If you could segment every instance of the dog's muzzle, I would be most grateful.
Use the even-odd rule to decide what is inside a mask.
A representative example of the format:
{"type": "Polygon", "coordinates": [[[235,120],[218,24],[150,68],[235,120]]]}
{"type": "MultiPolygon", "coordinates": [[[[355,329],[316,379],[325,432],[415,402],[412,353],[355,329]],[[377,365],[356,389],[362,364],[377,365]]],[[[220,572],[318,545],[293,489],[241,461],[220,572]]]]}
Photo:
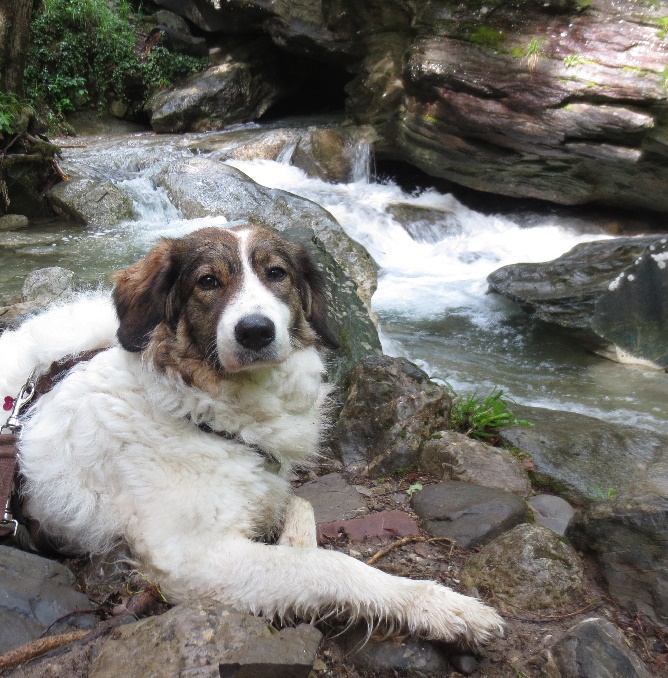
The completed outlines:
{"type": "Polygon", "coordinates": [[[236,325],[234,330],[236,341],[243,347],[247,349],[257,351],[266,348],[274,341],[276,334],[276,330],[274,322],[269,318],[261,314],[251,314],[240,319],[236,325]]]}

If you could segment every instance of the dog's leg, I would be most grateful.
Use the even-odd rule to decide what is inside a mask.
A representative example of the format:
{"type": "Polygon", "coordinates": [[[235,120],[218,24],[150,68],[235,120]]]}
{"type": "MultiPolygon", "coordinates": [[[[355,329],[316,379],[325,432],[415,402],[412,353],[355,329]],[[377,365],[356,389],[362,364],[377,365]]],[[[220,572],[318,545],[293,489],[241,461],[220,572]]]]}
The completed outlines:
{"type": "Polygon", "coordinates": [[[280,545],[309,548],[317,548],[316,526],[314,514],[312,505],[308,501],[293,495],[291,496],[287,506],[282,533],[278,543],[280,545]]]}
{"type": "Polygon", "coordinates": [[[432,639],[480,643],[501,632],[503,623],[495,611],[478,601],[430,581],[417,581],[389,575],[339,552],[309,547],[268,546],[242,538],[227,538],[217,542],[197,543],[186,538],[179,543],[179,552],[190,554],[184,559],[172,560],[164,549],[158,565],[163,573],[160,583],[164,591],[178,600],[194,596],[211,595],[235,607],[270,616],[316,618],[333,612],[354,620],[364,618],[370,625],[381,623],[432,639]]]}

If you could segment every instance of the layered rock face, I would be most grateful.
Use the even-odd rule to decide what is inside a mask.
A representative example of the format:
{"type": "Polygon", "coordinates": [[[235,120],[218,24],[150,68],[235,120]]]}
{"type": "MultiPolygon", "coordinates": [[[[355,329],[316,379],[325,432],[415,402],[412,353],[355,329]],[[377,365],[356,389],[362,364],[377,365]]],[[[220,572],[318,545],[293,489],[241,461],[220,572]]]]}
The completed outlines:
{"type": "Polygon", "coordinates": [[[668,211],[668,128],[666,74],[668,39],[663,11],[659,3],[603,0],[476,0],[467,3],[397,0],[268,2],[264,0],[231,0],[218,4],[204,0],[180,3],[158,0],[214,36],[262,32],[284,51],[347,69],[354,76],[346,88],[346,113],[353,122],[373,125],[377,132],[376,151],[383,156],[406,160],[429,174],[482,191],[518,197],[533,197],[567,205],[595,203],[668,211]]]}

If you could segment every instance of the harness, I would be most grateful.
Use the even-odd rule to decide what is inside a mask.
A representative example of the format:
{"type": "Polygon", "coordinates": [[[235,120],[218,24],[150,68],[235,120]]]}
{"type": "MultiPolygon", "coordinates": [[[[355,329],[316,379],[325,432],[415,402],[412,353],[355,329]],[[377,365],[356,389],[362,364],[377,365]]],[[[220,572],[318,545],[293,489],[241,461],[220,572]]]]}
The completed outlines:
{"type": "MultiPolygon", "coordinates": [[[[28,405],[33,405],[39,397],[49,392],[74,366],[88,361],[106,349],[97,349],[66,357],[53,363],[47,372],[37,378],[33,371],[15,399],[8,396],[5,400],[5,409],[11,411],[7,422],[0,427],[0,507],[3,511],[0,521],[0,542],[13,539],[22,544],[26,544],[25,531],[37,550],[48,555],[64,555],[48,539],[41,529],[38,521],[24,516],[19,495],[22,480],[18,467],[18,449],[23,427],[19,417],[28,405]]],[[[238,433],[212,429],[207,423],[192,423],[202,431],[243,445],[263,458],[265,471],[277,474],[281,471],[281,461],[274,455],[258,445],[246,442],[238,433]]]]}

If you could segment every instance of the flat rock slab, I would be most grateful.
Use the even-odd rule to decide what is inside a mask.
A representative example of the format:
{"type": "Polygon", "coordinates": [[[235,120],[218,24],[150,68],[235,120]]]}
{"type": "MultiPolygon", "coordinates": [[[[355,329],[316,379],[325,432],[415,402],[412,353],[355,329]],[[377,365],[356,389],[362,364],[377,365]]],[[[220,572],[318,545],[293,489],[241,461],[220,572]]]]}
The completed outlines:
{"type": "Polygon", "coordinates": [[[531,664],[530,674],[545,678],[652,678],[639,659],[629,647],[622,634],[610,621],[602,618],[591,618],[579,623],[570,629],[552,646],[543,651],[531,664]]]}
{"type": "Polygon", "coordinates": [[[536,523],[549,529],[563,536],[572,518],[575,513],[575,509],[566,501],[558,496],[542,494],[531,497],[528,501],[529,505],[533,508],[536,523]]]}
{"type": "Polygon", "coordinates": [[[285,678],[308,678],[322,637],[316,628],[307,624],[278,631],[267,621],[245,613],[235,611],[214,600],[201,599],[175,607],[164,614],[120,627],[113,637],[106,641],[91,668],[89,678],[117,678],[121,676],[136,676],[162,678],[285,678]]]}
{"type": "Polygon", "coordinates": [[[527,474],[518,459],[510,452],[470,438],[464,434],[453,431],[440,431],[424,444],[420,458],[420,468],[442,479],[458,480],[515,493],[525,497],[531,493],[531,485],[527,474]]]}
{"type": "Polygon", "coordinates": [[[367,541],[378,543],[392,539],[413,536],[420,536],[420,529],[416,521],[403,511],[397,510],[388,510],[349,520],[341,521],[335,521],[319,525],[317,532],[318,543],[322,544],[328,540],[337,539],[342,532],[346,535],[350,543],[363,543],[367,541]]]}
{"type": "Polygon", "coordinates": [[[366,504],[359,492],[352,486],[346,482],[342,475],[338,473],[331,473],[304,484],[295,491],[296,495],[310,502],[314,510],[316,524],[352,519],[367,511],[366,504]]]}
{"type": "Polygon", "coordinates": [[[456,481],[445,481],[428,486],[413,495],[412,508],[423,520],[428,531],[435,536],[453,539],[462,547],[467,548],[482,544],[486,544],[517,525],[528,520],[528,506],[524,500],[514,494],[497,489],[456,481]]]}
{"type": "Polygon", "coordinates": [[[94,614],[78,614],[66,617],[75,610],[88,610],[94,607],[87,596],[75,590],[76,581],[72,572],[61,564],[14,548],[2,546],[0,550],[0,652],[5,652],[37,639],[58,619],[64,618],[52,627],[50,632],[57,633],[77,629],[92,629],[95,621],[94,614]]]}

